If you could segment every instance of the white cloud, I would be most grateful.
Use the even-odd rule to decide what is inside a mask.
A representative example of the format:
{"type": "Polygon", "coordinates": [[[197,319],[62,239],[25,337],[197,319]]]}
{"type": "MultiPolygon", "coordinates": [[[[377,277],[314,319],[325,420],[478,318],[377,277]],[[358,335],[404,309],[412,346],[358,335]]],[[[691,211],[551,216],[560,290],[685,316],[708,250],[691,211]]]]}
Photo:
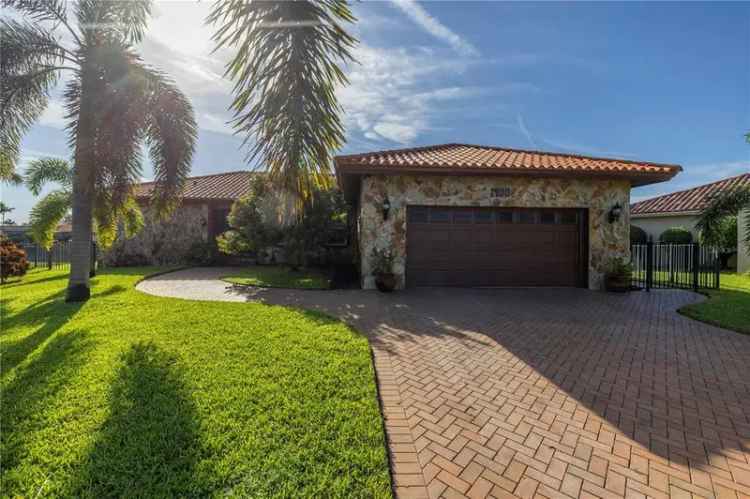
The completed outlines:
{"type": "Polygon", "coordinates": [[[472,44],[454,32],[429,13],[420,5],[414,0],[394,0],[393,4],[402,11],[425,31],[448,44],[461,54],[468,56],[479,56],[479,51],[472,44]]]}
{"type": "Polygon", "coordinates": [[[525,123],[524,119],[521,113],[517,113],[517,123],[518,129],[522,135],[526,138],[529,143],[533,148],[537,149],[539,148],[538,144],[527,127],[525,123]]]}
{"type": "Polygon", "coordinates": [[[63,129],[67,124],[65,117],[66,112],[63,103],[53,98],[49,100],[49,102],[45,110],[38,120],[38,123],[45,126],[49,126],[54,128],[63,129]]]}
{"type": "MultiPolygon", "coordinates": [[[[449,122],[452,113],[459,112],[465,115],[467,110],[457,107],[468,99],[486,95],[497,97],[539,92],[539,88],[532,84],[523,82],[501,82],[490,87],[462,85],[462,75],[475,65],[483,63],[479,58],[470,60],[445,57],[444,51],[439,52],[426,48],[382,48],[361,44],[355,51],[354,56],[359,62],[346,69],[351,85],[339,89],[337,94],[344,109],[344,120],[350,142],[358,137],[363,137],[371,141],[389,141],[408,145],[425,132],[438,129],[451,130],[445,126],[437,127],[436,122],[449,122]]],[[[504,104],[493,101],[493,107],[498,110],[504,104]]]]}
{"type": "Polygon", "coordinates": [[[195,2],[158,2],[156,14],[150,24],[146,37],[138,49],[146,63],[163,71],[175,80],[176,84],[189,98],[194,108],[199,129],[230,135],[234,132],[227,122],[233,117],[228,109],[232,99],[232,83],[223,76],[224,68],[231,55],[230,51],[224,50],[212,52],[214,47],[211,37],[214,28],[203,24],[210,9],[210,4],[195,2]]]}
{"type": "Polygon", "coordinates": [[[409,143],[430,127],[431,118],[434,114],[434,102],[444,102],[464,98],[479,90],[474,88],[451,86],[440,86],[437,82],[446,74],[462,73],[467,67],[466,63],[438,57],[431,50],[381,49],[362,44],[356,49],[355,57],[360,63],[351,65],[347,71],[351,85],[339,89],[338,95],[345,112],[344,117],[345,125],[350,136],[358,133],[370,140],[380,140],[385,139],[403,144],[409,143]]]}

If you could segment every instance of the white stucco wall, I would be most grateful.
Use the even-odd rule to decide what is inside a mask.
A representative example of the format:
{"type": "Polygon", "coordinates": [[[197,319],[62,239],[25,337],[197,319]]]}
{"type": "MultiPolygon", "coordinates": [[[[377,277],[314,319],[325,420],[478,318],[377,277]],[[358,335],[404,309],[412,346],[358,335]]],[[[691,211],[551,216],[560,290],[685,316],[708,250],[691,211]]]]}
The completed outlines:
{"type": "Polygon", "coordinates": [[[748,218],[750,218],[750,210],[745,210],[740,216],[738,223],[738,272],[743,273],[750,272],[750,256],[748,253],[748,246],[742,242],[747,238],[746,226],[747,227],[748,218]]]}
{"type": "Polygon", "coordinates": [[[640,217],[636,215],[631,215],[631,224],[644,230],[648,235],[652,237],[654,241],[658,241],[661,234],[668,229],[675,227],[683,227],[691,231],[696,240],[699,234],[695,227],[698,218],[696,215],[682,216],[660,216],[640,217]]]}

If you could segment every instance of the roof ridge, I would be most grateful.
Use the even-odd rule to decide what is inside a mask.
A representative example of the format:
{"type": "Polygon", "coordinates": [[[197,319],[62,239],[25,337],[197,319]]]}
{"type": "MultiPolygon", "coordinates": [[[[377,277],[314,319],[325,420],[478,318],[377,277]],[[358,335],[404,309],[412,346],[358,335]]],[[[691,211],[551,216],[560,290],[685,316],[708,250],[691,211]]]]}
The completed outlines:
{"type": "Polygon", "coordinates": [[[383,149],[375,151],[343,155],[337,155],[334,159],[336,160],[340,158],[356,158],[382,154],[387,154],[406,153],[428,151],[454,146],[459,146],[465,144],[451,143],[446,143],[442,144],[437,144],[404,148],[390,149],[383,149]]]}
{"type": "MultiPolygon", "coordinates": [[[[237,170],[233,171],[225,172],[211,174],[201,175],[190,177],[185,178],[186,181],[197,179],[212,177],[223,176],[242,173],[257,173],[251,170],[237,170]]],[[[136,185],[141,185],[152,184],[156,182],[154,179],[149,181],[141,182],[136,185]]]]}
{"type": "Polygon", "coordinates": [[[750,170],[748,172],[707,183],[692,187],[657,196],[632,203],[632,206],[654,201],[660,199],[685,193],[717,184],[726,182],[737,179],[741,177],[750,176],[750,170]]]}
{"type": "Polygon", "coordinates": [[[447,144],[445,145],[483,148],[488,149],[509,151],[522,153],[535,154],[547,156],[560,156],[573,158],[588,159],[602,161],[616,161],[631,164],[642,164],[658,166],[677,167],[682,171],[682,166],[678,164],[628,159],[613,157],[607,157],[586,155],[573,153],[557,152],[518,148],[508,147],[482,145],[478,144],[461,143],[447,144]]]}
{"type": "Polygon", "coordinates": [[[680,172],[684,169],[678,164],[626,159],[622,158],[617,158],[585,155],[579,154],[536,150],[499,146],[491,146],[478,144],[462,143],[446,143],[406,148],[388,149],[352,154],[335,156],[335,160],[344,160],[388,154],[403,154],[417,152],[430,151],[455,147],[466,147],[490,150],[542,155],[543,156],[558,156],[581,159],[586,159],[591,160],[655,166],[677,168],[680,172]]]}

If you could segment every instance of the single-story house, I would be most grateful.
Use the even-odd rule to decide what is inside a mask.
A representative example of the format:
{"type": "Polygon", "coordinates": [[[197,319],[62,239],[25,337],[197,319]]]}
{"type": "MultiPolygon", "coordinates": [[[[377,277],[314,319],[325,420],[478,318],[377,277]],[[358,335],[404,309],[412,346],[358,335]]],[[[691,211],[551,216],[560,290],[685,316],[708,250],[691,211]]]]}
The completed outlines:
{"type": "MultiPolygon", "coordinates": [[[[668,229],[675,227],[683,227],[691,231],[696,239],[699,235],[696,226],[701,211],[709,202],[711,198],[726,191],[740,187],[750,187],[750,173],[745,173],[740,175],[688,189],[633,203],[630,208],[633,225],[643,229],[654,241],[658,241],[661,234],[668,229]]],[[[738,271],[743,272],[750,271],[750,259],[743,244],[744,238],[744,224],[741,219],[738,228],[738,271]]],[[[747,217],[748,213],[744,213],[741,217],[747,217]]]]}
{"type": "MultiPolygon", "coordinates": [[[[1,234],[13,241],[26,244],[33,244],[33,241],[31,237],[31,225],[27,224],[4,224],[0,226],[0,234],[1,234]]],[[[66,222],[62,222],[57,227],[54,234],[54,239],[58,241],[63,241],[71,239],[71,224],[66,222]]]]}
{"type": "Polygon", "coordinates": [[[340,156],[335,157],[336,178],[355,214],[362,286],[367,290],[375,287],[370,256],[374,248],[390,248],[395,256],[394,271],[399,281],[398,287],[429,286],[573,286],[601,289],[607,265],[616,257],[629,258],[630,188],[669,180],[682,170],[675,165],[463,144],[441,145],[340,156]]]}
{"type": "Polygon", "coordinates": [[[179,205],[167,219],[162,220],[156,217],[149,209],[149,202],[154,186],[154,182],[146,182],[136,185],[135,196],[144,214],[145,225],[142,231],[130,239],[119,237],[110,249],[102,255],[104,263],[112,265],[145,264],[170,264],[187,262],[197,246],[215,246],[215,237],[228,229],[227,218],[233,202],[249,193],[251,173],[247,171],[233,171],[222,173],[188,178],[181,196],[179,205]]]}

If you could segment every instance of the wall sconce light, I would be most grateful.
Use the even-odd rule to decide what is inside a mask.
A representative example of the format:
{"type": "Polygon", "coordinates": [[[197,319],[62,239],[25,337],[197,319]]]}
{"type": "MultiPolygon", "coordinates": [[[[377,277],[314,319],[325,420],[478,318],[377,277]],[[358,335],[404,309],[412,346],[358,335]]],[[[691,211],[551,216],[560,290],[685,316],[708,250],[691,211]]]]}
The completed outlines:
{"type": "Polygon", "coordinates": [[[391,205],[389,200],[387,196],[386,196],[383,201],[382,208],[383,220],[387,220],[389,215],[389,212],[391,208],[391,205]]]}
{"type": "Polygon", "coordinates": [[[622,207],[620,203],[616,203],[610,210],[608,215],[608,219],[609,223],[613,223],[619,220],[622,214],[622,207]]]}

